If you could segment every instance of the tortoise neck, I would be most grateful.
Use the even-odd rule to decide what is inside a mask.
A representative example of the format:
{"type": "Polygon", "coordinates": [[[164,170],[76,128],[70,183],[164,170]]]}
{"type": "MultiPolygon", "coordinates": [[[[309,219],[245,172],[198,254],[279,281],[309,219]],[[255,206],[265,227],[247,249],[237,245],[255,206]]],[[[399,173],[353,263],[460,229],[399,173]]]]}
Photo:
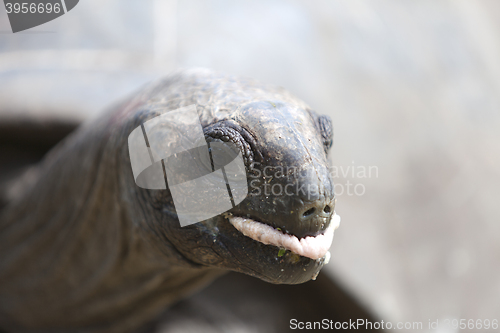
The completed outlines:
{"type": "Polygon", "coordinates": [[[222,273],[216,270],[190,264],[181,258],[173,247],[156,245],[130,213],[125,194],[119,189],[123,180],[120,176],[115,139],[103,126],[93,124],[78,130],[48,155],[37,170],[37,180],[30,185],[18,199],[4,209],[0,221],[0,321],[15,331],[24,331],[23,323],[36,329],[65,328],[84,332],[96,330],[104,333],[113,322],[113,330],[124,331],[149,319],[169,304],[205,285],[222,273]],[[121,330],[115,324],[120,323],[121,330]]]}

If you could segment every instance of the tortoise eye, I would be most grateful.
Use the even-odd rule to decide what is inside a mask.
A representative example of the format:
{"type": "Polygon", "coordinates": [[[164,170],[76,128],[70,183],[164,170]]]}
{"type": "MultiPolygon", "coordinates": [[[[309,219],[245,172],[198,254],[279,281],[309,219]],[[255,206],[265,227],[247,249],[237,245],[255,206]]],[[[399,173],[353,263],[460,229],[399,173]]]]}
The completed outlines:
{"type": "Polygon", "coordinates": [[[333,129],[330,117],[325,115],[320,115],[318,118],[318,124],[320,131],[323,143],[325,150],[325,152],[328,152],[331,147],[333,143],[333,129]]]}

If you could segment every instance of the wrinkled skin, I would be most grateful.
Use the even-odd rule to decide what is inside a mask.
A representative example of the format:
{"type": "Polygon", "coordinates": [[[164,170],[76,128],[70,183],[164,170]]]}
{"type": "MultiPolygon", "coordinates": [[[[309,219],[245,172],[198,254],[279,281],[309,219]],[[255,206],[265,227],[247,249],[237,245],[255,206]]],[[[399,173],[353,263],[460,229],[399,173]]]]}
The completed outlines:
{"type": "Polygon", "coordinates": [[[0,217],[0,326],[17,332],[32,331],[63,332],[127,332],[149,320],[166,306],[202,287],[227,270],[237,271],[274,283],[298,284],[313,279],[324,265],[324,258],[315,260],[299,256],[289,251],[279,254],[279,248],[252,240],[239,232],[229,223],[225,214],[181,228],[179,224],[169,190],[148,190],[136,186],[131,169],[127,141],[129,133],[143,122],[167,111],[192,104],[196,104],[206,141],[232,141],[241,151],[244,158],[251,192],[248,197],[229,212],[236,216],[247,216],[300,238],[320,234],[328,227],[334,208],[333,184],[328,171],[327,152],[331,145],[331,126],[327,117],[317,115],[302,102],[280,88],[266,86],[251,80],[222,76],[206,70],[192,70],[177,73],[158,83],[148,86],[98,119],[84,125],[50,153],[38,169],[22,195],[5,209],[0,217]],[[300,186],[305,189],[313,187],[316,191],[305,190],[292,195],[264,193],[264,187],[274,184],[300,186]],[[287,167],[299,173],[300,177],[265,177],[287,167]]]}

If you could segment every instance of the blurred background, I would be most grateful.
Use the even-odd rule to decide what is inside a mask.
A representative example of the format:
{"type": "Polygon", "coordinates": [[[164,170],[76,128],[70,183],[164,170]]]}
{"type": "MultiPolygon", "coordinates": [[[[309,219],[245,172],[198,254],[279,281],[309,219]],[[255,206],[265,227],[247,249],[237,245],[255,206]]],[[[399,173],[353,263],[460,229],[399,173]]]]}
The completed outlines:
{"type": "MultiPolygon", "coordinates": [[[[207,67],[230,74],[248,76],[285,87],[304,100],[315,110],[331,117],[334,125],[334,145],[332,153],[338,199],[336,211],[343,218],[331,248],[332,259],[322,272],[333,277],[379,318],[385,321],[423,321],[425,330],[428,320],[461,319],[500,319],[500,52],[500,2],[496,0],[357,0],[299,1],[263,0],[249,2],[186,0],[82,0],[72,11],[53,21],[24,32],[12,34],[5,9],[0,5],[0,123],[30,122],[49,123],[54,121],[72,123],[85,121],[146,83],[180,67],[207,67]]],[[[9,178],[5,168],[0,180],[9,178]]]]}

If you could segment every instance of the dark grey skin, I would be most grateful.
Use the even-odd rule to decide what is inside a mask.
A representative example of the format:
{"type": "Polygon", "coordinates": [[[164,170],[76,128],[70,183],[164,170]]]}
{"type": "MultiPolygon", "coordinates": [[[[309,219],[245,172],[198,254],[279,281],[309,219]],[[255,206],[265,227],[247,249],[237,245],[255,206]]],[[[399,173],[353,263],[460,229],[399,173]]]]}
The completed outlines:
{"type": "Polygon", "coordinates": [[[191,294],[228,270],[240,272],[274,283],[295,284],[305,282],[315,277],[324,264],[324,259],[313,260],[286,251],[284,255],[274,246],[262,244],[243,235],[230,224],[224,214],[186,227],[180,227],[169,190],[147,190],[136,186],[132,173],[127,143],[129,133],[142,123],[168,110],[196,103],[206,141],[231,141],[241,149],[246,164],[249,182],[254,180],[252,194],[229,212],[237,216],[247,216],[301,238],[322,233],[329,224],[334,208],[333,182],[329,173],[327,153],[332,143],[332,131],[329,119],[315,114],[307,105],[281,88],[266,85],[250,80],[221,75],[205,70],[181,71],[158,83],[148,86],[101,117],[84,125],[48,154],[21,195],[4,209],[0,218],[0,328],[17,332],[128,332],[150,320],[168,305],[191,294]],[[312,185],[317,191],[267,196],[254,188],[263,189],[265,183],[270,184],[312,185]],[[303,176],[262,178],[258,173],[266,167],[274,171],[288,166],[303,176]]]}

